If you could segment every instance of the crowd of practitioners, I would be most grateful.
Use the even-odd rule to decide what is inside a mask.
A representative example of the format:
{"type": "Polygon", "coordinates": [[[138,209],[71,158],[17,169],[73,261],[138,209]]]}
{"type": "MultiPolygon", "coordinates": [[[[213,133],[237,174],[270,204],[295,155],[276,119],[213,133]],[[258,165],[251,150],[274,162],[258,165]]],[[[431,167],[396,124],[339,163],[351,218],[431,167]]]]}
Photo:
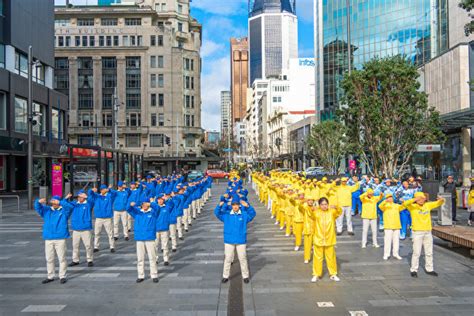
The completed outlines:
{"type": "Polygon", "coordinates": [[[339,281],[337,268],[335,247],[337,243],[336,236],[342,234],[345,220],[348,235],[355,236],[351,218],[359,212],[363,222],[361,247],[365,249],[370,226],[372,237],[372,247],[379,248],[377,237],[378,230],[384,231],[384,242],[383,259],[388,261],[391,256],[398,260],[402,259],[399,253],[399,239],[404,239],[411,233],[413,245],[413,252],[410,271],[412,277],[418,277],[419,259],[423,247],[425,255],[425,270],[427,274],[437,276],[433,266],[433,240],[431,232],[432,227],[430,211],[441,206],[445,200],[439,197],[433,202],[428,202],[426,194],[422,190],[421,181],[412,177],[406,181],[401,182],[393,179],[386,179],[382,181],[378,178],[364,176],[360,179],[356,177],[349,178],[343,177],[331,181],[326,178],[309,180],[289,172],[271,171],[269,176],[259,173],[252,173],[252,185],[261,202],[265,204],[280,229],[285,231],[287,237],[294,236],[296,252],[303,244],[304,250],[303,255],[304,263],[309,264],[313,253],[312,282],[316,282],[323,275],[323,262],[325,258],[331,281],[339,281]]]}
{"type": "Polygon", "coordinates": [[[212,177],[203,177],[187,182],[183,176],[178,174],[165,177],[156,177],[148,176],[143,180],[129,182],[119,181],[116,186],[102,185],[98,188],[80,190],[75,198],[70,192],[65,197],[53,196],[47,204],[46,199],[37,199],[34,204],[36,212],[44,219],[43,235],[47,265],[47,278],[41,282],[45,284],[55,280],[55,257],[59,262],[59,278],[61,283],[67,283],[67,241],[70,237],[70,228],[72,232],[72,260],[68,266],[80,265],[80,246],[81,240],[85,248],[87,264],[91,268],[94,264],[94,253],[105,250],[100,245],[101,233],[104,227],[108,240],[108,244],[111,254],[116,252],[115,244],[119,241],[121,227],[124,240],[129,241],[132,228],[136,244],[138,277],[137,284],[145,280],[145,253],[148,257],[152,282],[158,283],[158,271],[157,267],[159,247],[162,253],[164,265],[170,265],[169,242],[171,238],[171,252],[178,251],[178,240],[184,240],[184,232],[188,232],[189,228],[200,213],[203,206],[211,195],[212,177]]]}

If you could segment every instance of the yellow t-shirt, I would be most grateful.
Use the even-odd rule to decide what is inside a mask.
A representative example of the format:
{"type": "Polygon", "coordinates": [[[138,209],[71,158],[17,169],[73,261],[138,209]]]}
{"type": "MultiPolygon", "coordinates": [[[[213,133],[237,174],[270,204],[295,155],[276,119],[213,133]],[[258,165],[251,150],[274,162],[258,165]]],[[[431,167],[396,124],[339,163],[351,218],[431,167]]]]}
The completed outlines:
{"type": "Polygon", "coordinates": [[[383,201],[379,206],[383,213],[383,217],[384,229],[392,230],[396,230],[401,229],[400,212],[405,209],[402,205],[391,202],[383,201]]]}
{"type": "Polygon", "coordinates": [[[360,196],[360,199],[362,203],[362,211],[361,218],[366,219],[377,219],[377,203],[381,200],[383,196],[382,195],[376,196],[368,197],[367,193],[365,193],[360,196]]]}
{"type": "Polygon", "coordinates": [[[414,198],[403,203],[403,206],[410,211],[410,213],[412,220],[412,231],[432,231],[431,211],[432,210],[439,207],[444,204],[444,200],[440,200],[433,202],[427,202],[422,206],[416,203],[414,198]]]}

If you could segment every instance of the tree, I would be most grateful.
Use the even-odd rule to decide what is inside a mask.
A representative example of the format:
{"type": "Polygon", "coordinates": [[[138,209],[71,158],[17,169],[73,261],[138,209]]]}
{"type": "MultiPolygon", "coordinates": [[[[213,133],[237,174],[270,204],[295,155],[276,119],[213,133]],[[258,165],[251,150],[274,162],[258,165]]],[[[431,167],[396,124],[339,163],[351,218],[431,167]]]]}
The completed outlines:
{"type": "Polygon", "coordinates": [[[319,124],[314,125],[307,140],[308,150],[311,155],[313,155],[320,165],[329,171],[333,174],[338,174],[341,159],[348,153],[348,149],[347,128],[341,122],[335,121],[325,121],[319,124]]]}
{"type": "MultiPolygon", "coordinates": [[[[469,12],[469,17],[471,17],[471,13],[470,15],[471,10],[474,10],[474,0],[461,0],[461,1],[458,6],[469,12]]],[[[466,36],[470,36],[469,35],[474,33],[474,21],[471,20],[471,21],[464,26],[464,28],[466,36]]]]}
{"type": "Polygon", "coordinates": [[[440,128],[440,120],[439,113],[432,107],[428,107],[427,95],[419,90],[421,84],[416,80],[419,76],[416,67],[400,56],[381,59],[374,59],[366,63],[361,70],[354,70],[350,75],[346,75],[342,83],[343,92],[342,103],[346,105],[339,113],[344,120],[348,130],[350,139],[355,151],[365,163],[372,175],[392,177],[399,174],[411,159],[419,144],[431,144],[443,142],[444,136],[440,128]]]}

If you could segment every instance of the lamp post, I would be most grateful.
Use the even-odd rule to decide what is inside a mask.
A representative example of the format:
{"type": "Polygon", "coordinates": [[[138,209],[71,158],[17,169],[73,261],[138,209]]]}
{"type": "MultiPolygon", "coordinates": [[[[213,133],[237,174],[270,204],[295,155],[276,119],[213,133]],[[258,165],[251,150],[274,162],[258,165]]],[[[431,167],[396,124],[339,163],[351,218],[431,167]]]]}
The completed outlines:
{"type": "Polygon", "coordinates": [[[32,209],[33,191],[33,128],[33,121],[32,98],[32,77],[33,63],[32,48],[31,44],[28,48],[28,91],[27,114],[27,130],[28,134],[27,151],[27,174],[28,204],[28,209],[32,209]]]}

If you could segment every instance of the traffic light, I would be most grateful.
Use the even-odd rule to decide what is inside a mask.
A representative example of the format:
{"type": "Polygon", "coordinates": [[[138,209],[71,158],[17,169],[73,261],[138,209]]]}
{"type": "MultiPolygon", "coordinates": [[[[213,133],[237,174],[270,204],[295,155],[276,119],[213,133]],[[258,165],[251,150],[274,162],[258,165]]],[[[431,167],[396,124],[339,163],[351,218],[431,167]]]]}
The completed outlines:
{"type": "Polygon", "coordinates": [[[167,146],[171,145],[171,141],[170,137],[166,136],[165,137],[165,141],[166,145],[169,145],[167,146]]]}

